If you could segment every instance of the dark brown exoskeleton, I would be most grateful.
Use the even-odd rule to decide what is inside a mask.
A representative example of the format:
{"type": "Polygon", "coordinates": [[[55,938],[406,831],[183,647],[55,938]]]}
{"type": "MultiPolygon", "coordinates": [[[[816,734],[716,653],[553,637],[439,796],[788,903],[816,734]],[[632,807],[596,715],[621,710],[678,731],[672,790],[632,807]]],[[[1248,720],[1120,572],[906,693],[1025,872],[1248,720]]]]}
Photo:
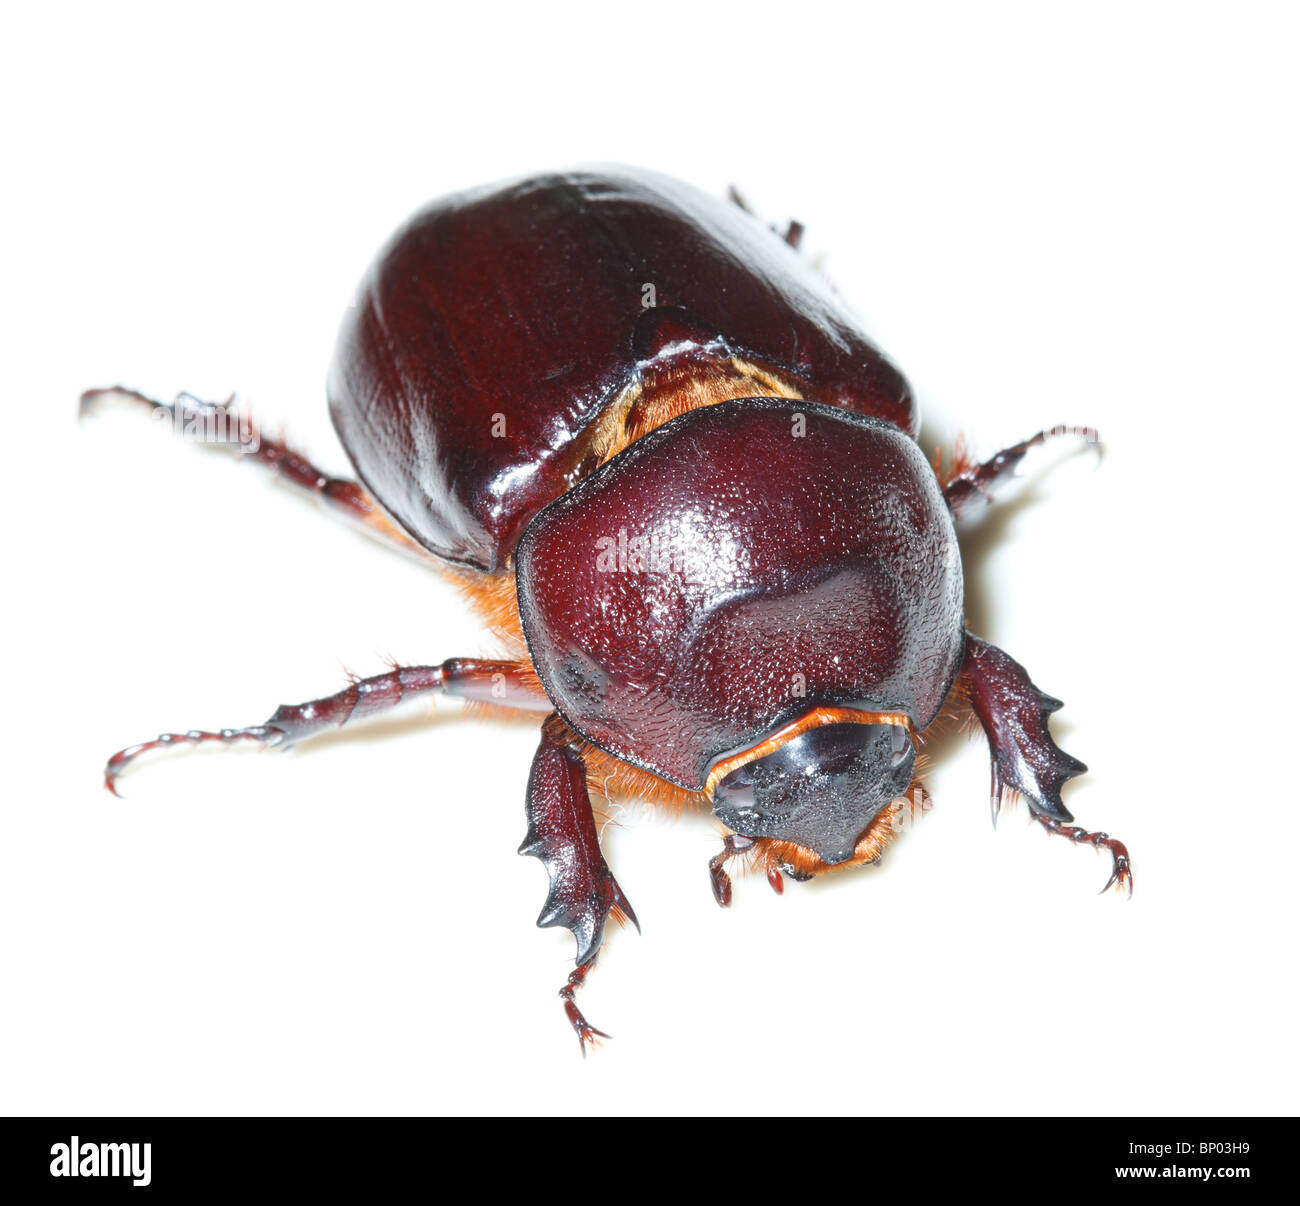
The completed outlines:
{"type": "MultiPolygon", "coordinates": [[[[328,388],[332,419],[360,480],[333,479],[276,440],[240,450],[378,534],[454,573],[513,648],[510,658],[394,668],[324,699],[280,708],[261,726],[168,734],[114,754],[105,771],[108,787],[141,752],[179,743],[250,741],[282,747],[433,691],[546,714],[527,790],[525,852],[544,861],[551,885],[539,926],[565,925],[577,938],[576,968],[560,993],[583,1048],[597,1036],[573,1002],[601,947],[607,918],[636,919],[602,855],[588,787],[595,778],[648,800],[709,808],[725,828],[724,848],[709,866],[717,901],[730,903],[729,861],[764,869],[771,884],[879,859],[915,779],[916,744],[943,713],[970,708],[991,743],[994,809],[1011,788],[1048,830],[1112,854],[1111,885],[1131,888],[1130,858],[1121,842],[1070,825],[1060,788],[1086,768],[1052,742],[1047,717],[1061,704],[1038,690],[1014,659],[964,630],[962,569],[953,520],[1010,474],[1030,448],[1065,432],[1096,441],[1090,428],[1049,428],[978,465],[960,460],[942,479],[917,447],[918,414],[906,380],[863,335],[823,279],[798,253],[799,227],[780,238],[744,210],[657,175],[619,168],[531,178],[455,195],[422,211],[380,252],[342,326],[328,388]]],[[[222,410],[183,395],[167,408],[178,421],[211,418],[222,410]]],[[[84,408],[112,393],[157,406],[120,388],[86,394],[84,408]]]]}

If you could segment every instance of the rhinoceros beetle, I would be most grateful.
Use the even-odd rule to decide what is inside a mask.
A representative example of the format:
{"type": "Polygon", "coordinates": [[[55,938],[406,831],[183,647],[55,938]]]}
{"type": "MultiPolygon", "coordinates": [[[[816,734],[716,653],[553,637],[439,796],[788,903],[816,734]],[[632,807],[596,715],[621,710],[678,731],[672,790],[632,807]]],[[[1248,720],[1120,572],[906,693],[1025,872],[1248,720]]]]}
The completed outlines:
{"type": "MultiPolygon", "coordinates": [[[[452,195],[419,212],[379,253],[343,322],[327,387],[332,419],[358,480],[331,478],[279,440],[218,439],[385,539],[453,575],[513,653],[503,660],[457,659],[355,679],[335,696],[279,708],[260,726],[167,734],[116,753],[105,768],[108,788],[138,755],[161,746],[210,742],[286,746],[432,692],[545,715],[527,789],[524,852],[544,861],[551,887],[538,925],[568,927],[576,937],[576,966],[559,993],[584,1051],[598,1036],[573,999],[597,958],[608,918],[637,919],[602,855],[588,785],[598,781],[653,802],[711,810],[726,832],[709,872],[717,901],[731,902],[730,863],[764,870],[772,884],[878,860],[916,783],[916,746],[944,715],[973,712],[991,744],[993,817],[1008,790],[1021,795],[1047,830],[1111,853],[1110,886],[1132,889],[1130,859],[1122,842],[1072,826],[1060,787],[1087,768],[1053,743],[1047,717],[1059,707],[1010,656],[963,629],[963,575],[953,521],[1010,475],[1029,449],[1064,433],[1097,442],[1091,428],[1050,427],[984,461],[929,462],[918,447],[918,409],[904,376],[866,338],[833,290],[799,251],[801,227],[775,233],[744,207],[639,169],[597,169],[526,178],[452,195]]],[[[120,388],[86,393],[83,410],[113,394],[156,407],[178,422],[201,424],[227,412],[186,395],[165,406],[120,388]]]]}

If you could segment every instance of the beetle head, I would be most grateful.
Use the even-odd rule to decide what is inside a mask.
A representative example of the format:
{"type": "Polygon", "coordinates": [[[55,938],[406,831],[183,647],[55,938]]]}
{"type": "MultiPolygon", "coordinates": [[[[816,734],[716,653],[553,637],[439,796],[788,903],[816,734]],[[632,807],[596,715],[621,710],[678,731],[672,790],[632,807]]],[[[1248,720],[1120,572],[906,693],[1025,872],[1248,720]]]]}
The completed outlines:
{"type": "Polygon", "coordinates": [[[813,852],[828,866],[851,861],[858,842],[881,810],[906,792],[913,775],[916,753],[906,728],[892,723],[829,723],[797,733],[771,752],[737,766],[718,781],[712,793],[713,814],[735,833],[752,838],[768,838],[793,843],[813,852]]]}

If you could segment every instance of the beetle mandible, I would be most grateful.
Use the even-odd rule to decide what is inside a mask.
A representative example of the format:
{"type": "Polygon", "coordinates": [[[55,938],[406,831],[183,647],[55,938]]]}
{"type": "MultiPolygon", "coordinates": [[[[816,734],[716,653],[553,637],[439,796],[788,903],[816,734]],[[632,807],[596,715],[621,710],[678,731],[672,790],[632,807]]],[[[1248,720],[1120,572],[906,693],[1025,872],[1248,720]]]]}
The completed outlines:
{"type": "MultiPolygon", "coordinates": [[[[918,411],[906,379],[864,335],[832,289],[798,251],[802,228],[793,222],[783,237],[756,219],[735,194],[726,202],[654,173],[617,167],[520,179],[449,196],[420,211],[379,253],[342,325],[327,388],[332,420],[358,480],[331,478],[279,440],[223,441],[376,534],[452,573],[512,650],[510,658],[396,667],[307,704],[281,706],[260,726],[167,734],[113,754],[105,773],[108,788],[138,755],[161,746],[210,742],[283,746],[434,692],[545,715],[527,788],[525,853],[543,860],[551,887],[537,925],[568,927],[576,938],[575,968],[559,992],[583,1051],[600,1036],[573,1000],[601,949],[607,919],[637,920],[601,853],[588,784],[611,778],[628,795],[711,810],[726,832],[709,874],[719,904],[731,902],[730,864],[764,869],[771,885],[880,859],[915,783],[916,745],[946,709],[970,709],[990,741],[994,817],[1007,790],[1021,795],[1048,831],[1107,850],[1114,861],[1107,887],[1132,888],[1131,861],[1122,842],[1071,825],[1060,787],[1087,768],[1052,741],[1047,717],[1059,707],[1008,654],[964,630],[962,569],[953,521],[1010,475],[1029,449],[1063,433],[1098,440],[1092,428],[1050,427],[978,464],[960,456],[946,472],[920,452],[918,411]]],[[[206,423],[228,412],[184,394],[166,406],[121,387],[87,392],[82,411],[112,395],[153,406],[179,422],[206,423]]]]}

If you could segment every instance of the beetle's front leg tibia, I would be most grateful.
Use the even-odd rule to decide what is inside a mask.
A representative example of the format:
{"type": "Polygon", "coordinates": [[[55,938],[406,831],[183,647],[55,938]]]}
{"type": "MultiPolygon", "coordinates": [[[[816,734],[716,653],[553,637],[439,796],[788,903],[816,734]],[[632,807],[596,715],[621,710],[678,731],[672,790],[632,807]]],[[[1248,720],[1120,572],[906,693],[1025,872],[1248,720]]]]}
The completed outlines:
{"type": "Polygon", "coordinates": [[[1087,771],[1087,766],[1058,747],[1050,735],[1047,718],[1063,704],[1037,689],[1022,666],[1001,650],[967,632],[962,674],[965,678],[970,702],[989,740],[992,762],[991,800],[995,823],[1007,787],[1025,796],[1035,812],[1066,823],[1073,819],[1062,803],[1060,791],[1066,781],[1087,771]]]}
{"type": "Polygon", "coordinates": [[[568,1019],[577,1034],[584,1054],[597,1037],[610,1037],[590,1025],[574,1003],[574,994],[594,965],[609,916],[640,926],[632,909],[602,855],[587,783],[587,768],[559,717],[554,713],[545,721],[529,779],[526,804],[527,832],[519,852],[542,860],[551,881],[547,897],[536,924],[540,927],[563,926],[571,930],[577,943],[576,968],[560,992],[568,1019]]]}
{"type": "Polygon", "coordinates": [[[247,741],[284,748],[324,732],[385,711],[413,698],[438,692],[465,699],[523,709],[548,710],[550,705],[525,666],[517,662],[453,658],[437,666],[394,667],[386,673],[367,678],[353,677],[347,687],[339,693],[300,704],[281,705],[265,723],[248,727],[168,733],[124,749],[111,756],[105,768],[105,786],[117,796],[116,780],[137,757],[155,749],[208,743],[233,744],[247,741]]]}
{"type": "Polygon", "coordinates": [[[992,491],[1009,478],[1029,450],[1051,439],[1067,435],[1080,438],[1100,452],[1101,446],[1099,433],[1091,427],[1058,425],[1039,432],[1026,440],[1002,450],[981,464],[960,464],[944,484],[944,497],[954,518],[960,518],[974,500],[982,498],[986,501],[992,501],[992,491]]]}
{"type": "Polygon", "coordinates": [[[970,703],[987,736],[991,754],[991,807],[995,824],[1007,788],[1025,796],[1034,815],[1047,829],[1076,841],[1107,849],[1112,854],[1114,869],[1106,888],[1116,884],[1132,893],[1132,870],[1127,850],[1122,843],[1103,833],[1091,833],[1067,824],[1074,819],[1062,803],[1061,790],[1066,781],[1087,771],[1085,764],[1060,749],[1049,734],[1048,717],[1063,705],[1034,686],[1023,666],[1000,649],[968,633],[962,671],[970,703]]]}

